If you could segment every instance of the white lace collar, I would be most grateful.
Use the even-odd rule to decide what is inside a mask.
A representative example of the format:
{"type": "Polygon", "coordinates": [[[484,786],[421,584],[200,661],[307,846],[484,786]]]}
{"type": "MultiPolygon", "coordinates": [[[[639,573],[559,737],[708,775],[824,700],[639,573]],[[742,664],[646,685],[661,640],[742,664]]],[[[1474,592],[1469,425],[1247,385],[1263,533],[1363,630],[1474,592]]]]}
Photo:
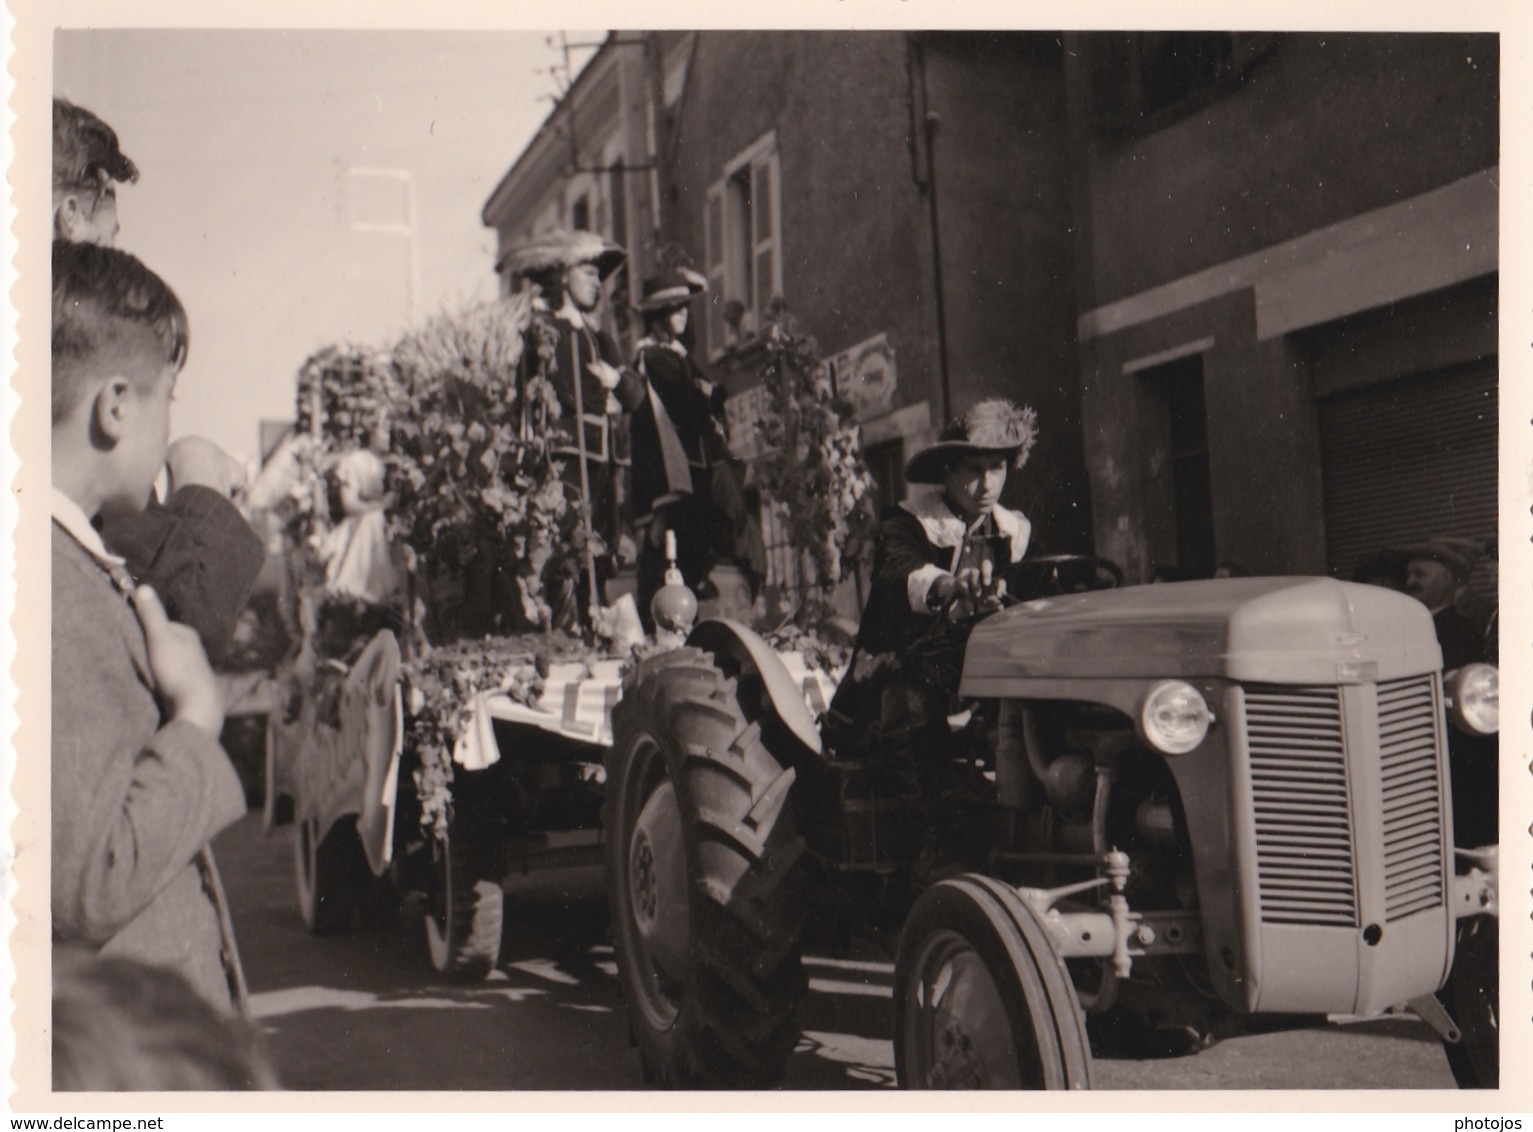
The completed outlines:
{"type": "MultiPolygon", "coordinates": [[[[938,548],[953,548],[961,545],[968,530],[966,524],[949,508],[940,492],[911,497],[899,505],[919,521],[929,541],[938,548]]],[[[1020,562],[1029,544],[1031,523],[1022,513],[997,505],[991,513],[997,530],[1008,538],[1012,563],[1020,562]]]]}
{"type": "Polygon", "coordinates": [[[635,348],[636,352],[651,348],[668,349],[683,357],[687,356],[686,348],[676,339],[661,340],[651,336],[645,336],[638,341],[635,348]]]}

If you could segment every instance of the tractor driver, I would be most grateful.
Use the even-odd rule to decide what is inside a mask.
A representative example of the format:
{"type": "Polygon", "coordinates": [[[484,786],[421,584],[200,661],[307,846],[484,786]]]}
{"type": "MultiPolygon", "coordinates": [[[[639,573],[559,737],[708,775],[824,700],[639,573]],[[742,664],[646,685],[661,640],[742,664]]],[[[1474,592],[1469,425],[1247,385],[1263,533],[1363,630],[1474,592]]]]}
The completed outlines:
{"type": "Polygon", "coordinates": [[[1032,529],[1027,517],[998,503],[1010,469],[1022,467],[1036,439],[1036,413],[1000,398],[980,402],[944,430],[936,443],[914,455],[904,471],[907,483],[940,485],[941,491],[914,496],[884,512],[875,551],[872,582],[850,666],[834,698],[825,725],[828,739],[843,751],[861,750],[883,767],[907,808],[916,873],[929,872],[948,840],[933,820],[935,802],[948,786],[962,657],[975,614],[998,609],[1005,583],[991,580],[1024,557],[1032,529]]]}

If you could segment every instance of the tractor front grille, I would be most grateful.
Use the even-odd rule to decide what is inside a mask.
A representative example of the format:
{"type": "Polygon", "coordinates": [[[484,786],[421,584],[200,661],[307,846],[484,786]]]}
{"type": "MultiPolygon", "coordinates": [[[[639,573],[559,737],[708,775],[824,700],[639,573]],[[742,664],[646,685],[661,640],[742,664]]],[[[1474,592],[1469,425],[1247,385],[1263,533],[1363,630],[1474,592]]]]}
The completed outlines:
{"type": "Polygon", "coordinates": [[[1358,923],[1356,876],[1349,801],[1349,779],[1338,687],[1248,685],[1243,690],[1252,787],[1260,918],[1267,923],[1356,927],[1358,923]]]}
{"type": "Polygon", "coordinates": [[[1247,685],[1243,689],[1253,809],[1260,918],[1263,923],[1353,927],[1360,926],[1359,855],[1354,832],[1354,801],[1377,807],[1381,820],[1382,856],[1370,852],[1369,885],[1382,885],[1384,921],[1389,923],[1445,903],[1445,833],[1439,741],[1442,707],[1435,673],[1379,683],[1369,698],[1367,687],[1247,685]],[[1357,749],[1349,750],[1344,716],[1365,733],[1350,740],[1357,749]],[[1377,744],[1377,781],[1362,753],[1377,744]],[[1370,700],[1377,706],[1374,715],[1360,709],[1370,700]]]}
{"type": "Polygon", "coordinates": [[[1441,906],[1444,901],[1444,880],[1442,802],[1435,738],[1441,713],[1432,674],[1378,685],[1379,732],[1384,830],[1384,877],[1386,920],[1393,921],[1424,909],[1441,906]]]}

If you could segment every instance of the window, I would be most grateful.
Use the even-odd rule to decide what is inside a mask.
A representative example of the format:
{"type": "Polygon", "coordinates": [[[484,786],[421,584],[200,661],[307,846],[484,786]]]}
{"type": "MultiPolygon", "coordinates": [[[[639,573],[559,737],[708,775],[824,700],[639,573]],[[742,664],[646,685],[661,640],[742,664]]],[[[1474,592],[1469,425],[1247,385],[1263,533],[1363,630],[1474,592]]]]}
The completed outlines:
{"type": "Polygon", "coordinates": [[[614,242],[626,248],[628,236],[627,229],[627,188],[626,181],[627,171],[622,158],[618,156],[610,166],[609,186],[610,232],[614,242]]]}
{"type": "Polygon", "coordinates": [[[705,216],[705,246],[710,292],[708,308],[708,344],[713,357],[757,335],[772,297],[782,294],[782,266],[780,227],[780,170],[774,135],[769,134],[727,165],[724,177],[709,188],[705,216]]]}
{"type": "Polygon", "coordinates": [[[796,609],[799,599],[803,571],[799,553],[791,544],[786,506],[763,496],[760,512],[760,524],[766,560],[766,574],[764,588],[768,610],[783,614],[796,609]]]}
{"type": "Polygon", "coordinates": [[[1141,33],[1138,38],[1140,89],[1143,112],[1148,115],[1170,107],[1215,84],[1232,73],[1235,56],[1235,35],[1225,32],[1172,32],[1168,33],[1141,33]]]}
{"type": "Polygon", "coordinates": [[[1123,37],[1105,36],[1092,40],[1091,100],[1099,127],[1112,136],[1160,128],[1241,87],[1250,71],[1276,48],[1283,38],[1274,32],[1246,32],[1160,31],[1133,33],[1123,37]]]}
{"type": "Polygon", "coordinates": [[[1151,435],[1152,498],[1157,498],[1158,508],[1171,519],[1170,539],[1156,538],[1153,546],[1159,566],[1175,566],[1183,577],[1210,577],[1215,567],[1212,494],[1202,354],[1195,354],[1139,371],[1151,391],[1152,430],[1159,435],[1151,435]],[[1167,551],[1174,547],[1175,560],[1169,561],[1167,551]]]}

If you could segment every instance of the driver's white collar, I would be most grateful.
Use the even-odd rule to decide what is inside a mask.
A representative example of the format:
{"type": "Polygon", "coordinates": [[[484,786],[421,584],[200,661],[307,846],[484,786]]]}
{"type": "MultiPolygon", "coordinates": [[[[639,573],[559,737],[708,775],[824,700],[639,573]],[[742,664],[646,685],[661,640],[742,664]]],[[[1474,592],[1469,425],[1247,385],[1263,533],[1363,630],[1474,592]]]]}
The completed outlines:
{"type": "MultiPolygon", "coordinates": [[[[939,492],[912,497],[902,502],[899,506],[919,521],[929,541],[936,547],[951,548],[961,546],[969,529],[963,520],[950,509],[939,492]]],[[[997,530],[1008,538],[1012,564],[1021,561],[1029,543],[1031,523],[1022,513],[998,505],[990,512],[997,530]]]]}

